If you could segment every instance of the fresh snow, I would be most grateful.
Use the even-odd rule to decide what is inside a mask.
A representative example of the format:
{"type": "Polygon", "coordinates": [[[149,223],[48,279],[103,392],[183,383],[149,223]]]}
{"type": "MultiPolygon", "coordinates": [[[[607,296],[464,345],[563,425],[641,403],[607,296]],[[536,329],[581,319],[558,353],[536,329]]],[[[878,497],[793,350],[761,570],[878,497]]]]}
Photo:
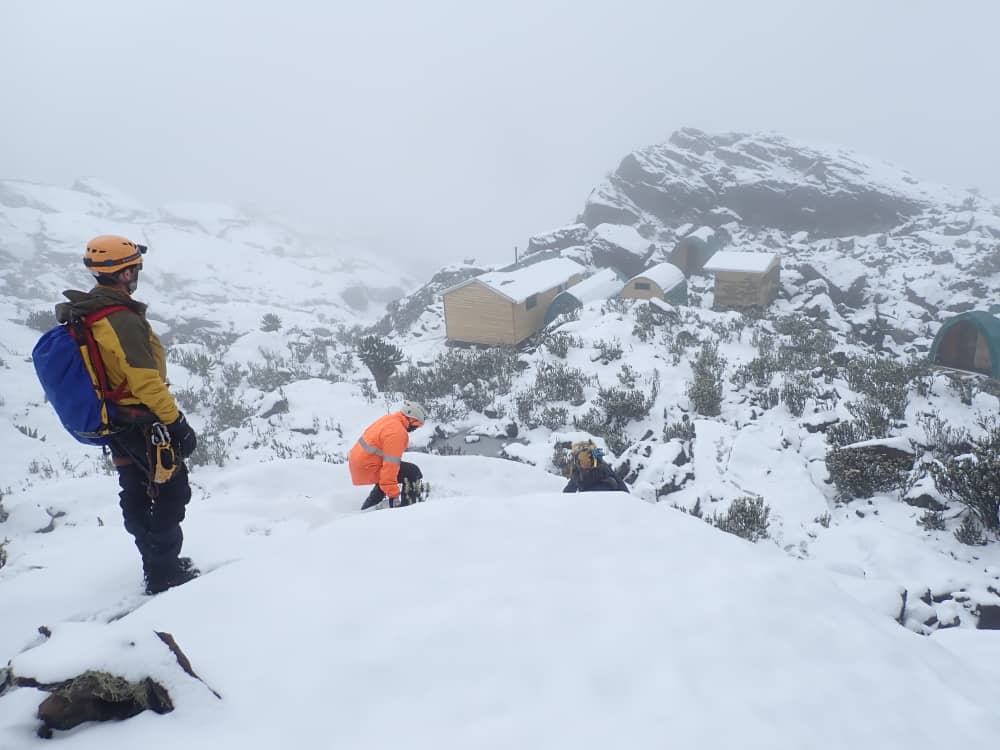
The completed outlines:
{"type": "Polygon", "coordinates": [[[624,283],[617,272],[609,267],[599,270],[590,276],[565,290],[565,293],[570,294],[582,303],[585,303],[607,299],[619,293],[624,288],[624,283]]]}
{"type": "Polygon", "coordinates": [[[779,257],[776,253],[754,252],[728,251],[723,250],[715,253],[704,266],[704,270],[710,272],[732,272],[765,273],[779,262],[779,257]]]}
{"type": "Polygon", "coordinates": [[[451,287],[446,292],[453,291],[474,282],[478,282],[515,303],[522,303],[531,295],[549,290],[568,282],[574,275],[586,273],[585,267],[567,258],[559,257],[533,263],[509,271],[491,271],[451,287]]]}
{"type": "Polygon", "coordinates": [[[602,240],[639,257],[645,257],[653,242],[641,236],[633,226],[604,223],[594,228],[593,233],[595,239],[602,240]]]}
{"type": "MultiPolygon", "coordinates": [[[[989,742],[1000,729],[1000,684],[973,659],[908,632],[838,588],[831,573],[796,562],[772,548],[751,545],[666,506],[654,506],[622,493],[570,494],[529,490],[545,473],[496,459],[418,456],[427,476],[451,491],[438,499],[410,508],[358,514],[347,509],[365,493],[349,487],[344,467],[272,462],[264,475],[235,467],[223,493],[223,472],[205,472],[186,527],[190,549],[200,560],[238,558],[108,624],[114,591],[138,588],[137,560],[117,522],[98,527],[92,518],[64,532],[30,587],[8,588],[29,573],[0,583],[20,625],[4,624],[2,645],[15,673],[55,682],[92,666],[130,677],[152,676],[169,689],[177,710],[161,717],[147,713],[126,722],[85,726],[57,738],[69,748],[102,750],[108,746],[205,747],[580,747],[639,746],[802,748],[910,747],[989,742]],[[152,631],[170,631],[204,683],[185,676],[152,631]],[[313,524],[294,523],[304,503],[314,510],[313,524]],[[49,625],[53,637],[41,644],[31,625],[49,625]],[[45,602],[28,594],[45,587],[45,602]]],[[[23,687],[0,698],[0,747],[44,746],[33,734],[32,707],[45,695],[23,687]]],[[[111,519],[115,509],[110,477],[83,490],[111,519]]]]}
{"type": "Polygon", "coordinates": [[[668,291],[685,281],[684,273],[676,266],[670,263],[665,262],[657,264],[646,269],[641,273],[634,277],[629,281],[633,281],[638,278],[646,278],[657,284],[664,292],[668,291]]]}

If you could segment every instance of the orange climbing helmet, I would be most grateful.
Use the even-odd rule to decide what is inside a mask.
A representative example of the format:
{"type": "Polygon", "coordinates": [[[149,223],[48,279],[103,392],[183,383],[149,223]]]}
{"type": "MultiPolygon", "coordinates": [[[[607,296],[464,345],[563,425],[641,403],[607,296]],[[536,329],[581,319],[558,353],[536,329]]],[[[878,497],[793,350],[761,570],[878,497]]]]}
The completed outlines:
{"type": "Polygon", "coordinates": [[[87,269],[94,274],[112,274],[129,267],[138,265],[141,270],[142,264],[142,256],[147,252],[147,246],[135,243],[125,237],[113,235],[102,235],[88,241],[83,261],[87,269]]]}

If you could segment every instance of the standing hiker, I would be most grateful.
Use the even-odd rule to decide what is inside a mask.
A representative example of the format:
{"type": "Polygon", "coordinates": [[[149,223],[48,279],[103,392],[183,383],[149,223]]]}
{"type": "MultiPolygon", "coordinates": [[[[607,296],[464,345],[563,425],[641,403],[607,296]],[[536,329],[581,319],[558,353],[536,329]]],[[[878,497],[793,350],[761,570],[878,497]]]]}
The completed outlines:
{"type": "Polygon", "coordinates": [[[414,464],[402,461],[402,456],[409,444],[409,433],[423,425],[426,418],[426,410],[419,404],[412,401],[404,401],[400,410],[382,417],[370,425],[350,451],[349,464],[353,485],[375,483],[368,497],[362,506],[362,510],[375,506],[388,497],[390,506],[411,504],[419,499],[422,483],[422,471],[414,464]]]}
{"type": "Polygon", "coordinates": [[[154,594],[189,581],[199,574],[189,558],[180,556],[183,539],[181,524],[191,492],[184,460],[196,449],[196,435],[179,409],[166,383],[166,357],[162,344],[146,320],[146,305],[133,299],[147,248],[123,237],[106,235],[93,238],[86,247],[83,264],[98,282],[90,292],[71,290],[64,292],[69,301],[56,305],[55,314],[60,323],[77,321],[109,307],[122,307],[88,324],[98,351],[89,356],[100,358],[117,417],[108,444],[118,476],[125,529],[133,536],[141,557],[147,593],[154,594]]]}

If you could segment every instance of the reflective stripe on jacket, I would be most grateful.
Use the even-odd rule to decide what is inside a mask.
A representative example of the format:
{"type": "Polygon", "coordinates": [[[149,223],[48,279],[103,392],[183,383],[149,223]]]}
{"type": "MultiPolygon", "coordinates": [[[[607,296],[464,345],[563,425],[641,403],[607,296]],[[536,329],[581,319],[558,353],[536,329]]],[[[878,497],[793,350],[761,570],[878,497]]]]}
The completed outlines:
{"type": "Polygon", "coordinates": [[[400,411],[380,418],[370,425],[350,451],[349,466],[353,485],[378,484],[387,497],[396,498],[400,493],[398,477],[402,456],[408,446],[409,436],[406,428],[408,420],[400,411]]]}

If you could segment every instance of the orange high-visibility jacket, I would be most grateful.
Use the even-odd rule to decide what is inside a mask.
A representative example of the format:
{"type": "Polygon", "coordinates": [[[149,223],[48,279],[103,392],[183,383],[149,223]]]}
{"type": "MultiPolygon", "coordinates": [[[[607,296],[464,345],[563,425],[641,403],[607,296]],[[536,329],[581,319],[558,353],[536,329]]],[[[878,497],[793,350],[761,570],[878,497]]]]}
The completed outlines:
{"type": "Polygon", "coordinates": [[[408,446],[409,436],[407,430],[408,418],[401,412],[395,412],[380,418],[370,425],[350,451],[349,464],[353,485],[373,484],[377,482],[387,497],[392,498],[399,496],[400,492],[398,477],[402,456],[408,446]]]}

